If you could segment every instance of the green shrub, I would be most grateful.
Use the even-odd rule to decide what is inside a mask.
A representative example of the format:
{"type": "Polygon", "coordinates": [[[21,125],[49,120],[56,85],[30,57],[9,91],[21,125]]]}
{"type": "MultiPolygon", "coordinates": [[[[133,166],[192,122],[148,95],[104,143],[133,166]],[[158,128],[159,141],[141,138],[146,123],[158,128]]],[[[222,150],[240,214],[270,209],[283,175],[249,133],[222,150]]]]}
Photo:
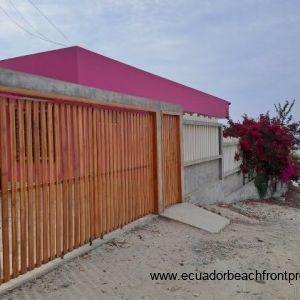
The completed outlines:
{"type": "Polygon", "coordinates": [[[255,187],[256,187],[260,198],[262,199],[267,195],[269,179],[267,175],[263,173],[256,175],[255,179],[254,180],[255,187]]]}

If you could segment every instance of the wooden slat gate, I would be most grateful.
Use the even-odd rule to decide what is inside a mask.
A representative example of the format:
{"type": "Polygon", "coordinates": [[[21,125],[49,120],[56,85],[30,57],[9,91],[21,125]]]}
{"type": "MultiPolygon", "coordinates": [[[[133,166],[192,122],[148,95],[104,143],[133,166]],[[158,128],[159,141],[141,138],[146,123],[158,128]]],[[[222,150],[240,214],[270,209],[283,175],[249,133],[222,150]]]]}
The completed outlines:
{"type": "Polygon", "coordinates": [[[163,197],[164,209],[174,204],[181,202],[181,166],[180,133],[180,120],[178,115],[163,114],[162,119],[162,131],[163,173],[163,197]]]}
{"type": "MultiPolygon", "coordinates": [[[[147,214],[155,211],[156,192],[155,185],[155,119],[151,112],[121,110],[75,102],[63,102],[48,100],[37,100],[5,97],[0,100],[0,164],[1,174],[0,197],[1,201],[0,260],[0,280],[4,282],[53,259],[59,257],[88,242],[147,214]]],[[[173,158],[177,159],[174,151],[170,144],[170,138],[177,138],[170,135],[166,139],[167,154],[166,172],[172,172],[177,165],[173,158]]],[[[165,117],[166,135],[177,123],[173,117],[165,117]]],[[[173,201],[177,199],[176,190],[167,189],[167,194],[173,201]]],[[[171,188],[177,181],[176,176],[168,179],[171,188]]]]}

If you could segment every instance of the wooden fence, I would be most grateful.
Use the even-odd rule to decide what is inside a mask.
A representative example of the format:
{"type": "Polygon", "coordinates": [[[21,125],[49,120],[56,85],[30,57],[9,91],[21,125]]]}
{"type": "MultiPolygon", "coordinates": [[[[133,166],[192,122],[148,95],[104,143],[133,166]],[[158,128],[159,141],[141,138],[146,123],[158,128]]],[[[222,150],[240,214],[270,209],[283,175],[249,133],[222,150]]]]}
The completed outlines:
{"type": "Polygon", "coordinates": [[[150,112],[112,109],[98,105],[86,105],[78,102],[72,103],[47,100],[37,100],[3,97],[0,101],[0,119],[1,219],[0,272],[1,282],[5,282],[68,252],[88,242],[147,214],[155,211],[156,201],[155,123],[154,115],[150,112]]]}

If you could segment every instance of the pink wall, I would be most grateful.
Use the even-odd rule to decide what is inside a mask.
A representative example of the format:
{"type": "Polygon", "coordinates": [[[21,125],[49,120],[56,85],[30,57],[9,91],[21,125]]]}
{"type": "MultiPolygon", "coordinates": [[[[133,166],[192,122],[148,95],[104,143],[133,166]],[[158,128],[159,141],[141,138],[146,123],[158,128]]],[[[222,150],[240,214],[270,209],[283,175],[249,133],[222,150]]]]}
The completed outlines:
{"type": "Polygon", "coordinates": [[[65,48],[67,49],[62,49],[34,54],[4,60],[0,61],[0,67],[7,68],[12,70],[19,71],[42,76],[49,77],[55,79],[67,81],[77,83],[78,72],[77,69],[77,54],[74,48],[65,48]]]}
{"type": "Polygon", "coordinates": [[[152,74],[109,58],[79,47],[72,47],[41,53],[0,61],[0,67],[2,67],[70,82],[117,92],[181,105],[185,111],[199,113],[205,115],[223,118],[227,117],[229,113],[229,103],[224,100],[197,90],[152,74]]]}

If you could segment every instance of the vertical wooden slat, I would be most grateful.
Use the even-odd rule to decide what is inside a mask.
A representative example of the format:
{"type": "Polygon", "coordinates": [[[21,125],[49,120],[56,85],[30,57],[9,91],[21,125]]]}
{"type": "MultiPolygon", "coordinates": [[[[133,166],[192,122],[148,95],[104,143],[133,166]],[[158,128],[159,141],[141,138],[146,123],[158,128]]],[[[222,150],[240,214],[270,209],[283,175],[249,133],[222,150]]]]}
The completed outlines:
{"type": "Polygon", "coordinates": [[[138,196],[139,212],[137,216],[138,217],[142,217],[143,215],[145,199],[144,194],[145,190],[143,173],[144,169],[143,166],[143,156],[145,149],[144,150],[143,139],[143,125],[142,114],[138,112],[137,116],[138,128],[138,145],[140,145],[140,148],[138,152],[138,179],[140,184],[139,185],[138,196]]]}
{"type": "Polygon", "coordinates": [[[157,163],[156,158],[157,160],[156,150],[155,152],[157,142],[156,139],[156,134],[155,117],[152,113],[149,117],[149,128],[150,126],[149,143],[150,147],[149,148],[149,165],[150,187],[150,194],[151,208],[151,212],[157,212],[158,202],[158,182],[156,174],[157,163]]]}
{"type": "Polygon", "coordinates": [[[93,147],[94,163],[93,167],[94,179],[94,200],[95,198],[94,207],[94,232],[95,238],[101,237],[101,231],[102,229],[100,225],[101,224],[100,217],[100,212],[102,208],[100,210],[100,205],[102,206],[102,202],[100,203],[102,199],[102,190],[101,171],[99,168],[99,161],[101,161],[101,151],[102,151],[99,137],[101,133],[100,120],[100,110],[96,108],[93,111],[93,147]]]}
{"type": "Polygon", "coordinates": [[[28,237],[29,239],[28,246],[29,270],[33,270],[35,262],[34,261],[34,209],[33,178],[33,169],[32,134],[32,101],[26,101],[25,104],[26,108],[25,112],[26,116],[26,134],[27,164],[26,162],[27,170],[27,178],[28,200],[28,237]]]}
{"type": "Polygon", "coordinates": [[[79,158],[80,178],[80,245],[84,244],[85,238],[85,195],[84,174],[84,155],[83,134],[83,122],[82,107],[78,106],[78,114],[79,134],[79,158]]]}
{"type": "Polygon", "coordinates": [[[132,189],[132,178],[131,176],[132,172],[131,167],[132,169],[131,160],[131,154],[132,156],[131,149],[131,142],[132,144],[131,137],[131,113],[127,113],[126,116],[127,120],[126,121],[126,130],[126,137],[127,143],[126,143],[127,163],[127,222],[130,222],[131,218],[131,213],[132,209],[131,207],[132,189]]]}
{"type": "Polygon", "coordinates": [[[128,122],[129,124],[129,116],[128,112],[125,112],[124,115],[124,162],[125,182],[125,224],[127,224],[129,219],[129,187],[128,189],[129,181],[129,150],[128,152],[129,146],[129,140],[128,135],[129,127],[128,122]]]}
{"type": "Polygon", "coordinates": [[[163,201],[164,207],[165,209],[167,205],[166,200],[167,202],[166,195],[166,190],[165,188],[167,175],[166,174],[166,133],[166,121],[164,115],[162,115],[162,147],[163,171],[163,201]]]}
{"type": "Polygon", "coordinates": [[[89,190],[89,170],[88,166],[89,158],[89,145],[88,136],[89,132],[88,115],[88,108],[84,106],[83,112],[84,120],[83,118],[84,130],[84,157],[84,161],[85,181],[85,190],[86,194],[85,201],[85,214],[86,226],[85,224],[86,232],[86,236],[85,243],[89,242],[90,237],[90,233],[89,222],[90,221],[89,216],[90,199],[89,190]]]}
{"type": "Polygon", "coordinates": [[[150,178],[150,190],[151,208],[151,212],[157,212],[158,208],[158,182],[156,174],[157,165],[156,156],[157,158],[156,151],[156,133],[155,135],[156,128],[155,123],[156,123],[155,119],[154,114],[151,114],[149,118],[150,118],[149,123],[150,130],[149,139],[149,161],[150,167],[149,165],[150,170],[149,174],[150,178]]]}
{"type": "Polygon", "coordinates": [[[125,174],[126,176],[125,169],[125,164],[124,157],[125,153],[124,148],[124,112],[120,112],[120,141],[119,146],[120,152],[120,193],[122,206],[121,207],[121,217],[120,215],[121,226],[124,226],[126,223],[125,212],[126,208],[125,203],[126,199],[125,190],[125,174]]]}
{"type": "Polygon", "coordinates": [[[107,167],[108,174],[108,178],[109,194],[108,201],[109,213],[108,211],[109,217],[109,230],[110,232],[113,228],[114,222],[114,213],[113,192],[113,176],[112,172],[113,168],[113,163],[112,142],[112,116],[111,111],[107,111],[107,119],[105,123],[107,124],[107,129],[108,129],[106,137],[106,141],[108,144],[107,152],[108,156],[107,158],[108,162],[108,169],[107,167]]]}
{"type": "Polygon", "coordinates": [[[136,204],[136,193],[137,185],[135,184],[136,182],[136,143],[137,145],[136,136],[136,122],[135,113],[132,113],[132,180],[133,178],[132,185],[132,216],[131,221],[134,221],[137,209],[136,204]]]}
{"type": "Polygon", "coordinates": [[[168,147],[168,142],[167,137],[168,139],[167,132],[167,118],[165,117],[163,117],[164,129],[164,146],[163,150],[164,156],[164,197],[165,207],[167,207],[168,203],[167,204],[168,197],[167,199],[168,193],[167,195],[168,179],[167,167],[168,147]]]}
{"type": "Polygon", "coordinates": [[[143,211],[143,215],[146,215],[148,212],[149,203],[148,192],[148,187],[149,189],[148,182],[147,173],[148,169],[147,162],[147,153],[149,149],[148,145],[147,144],[148,132],[147,121],[147,116],[148,115],[144,114],[142,120],[143,128],[143,132],[142,136],[143,140],[143,150],[144,148],[143,155],[142,163],[143,165],[143,178],[144,178],[143,182],[144,190],[143,188],[144,193],[144,197],[143,201],[144,205],[143,211]]]}
{"type": "Polygon", "coordinates": [[[140,190],[138,174],[139,170],[138,166],[139,160],[139,149],[137,148],[138,146],[139,141],[138,138],[139,138],[138,133],[138,114],[136,113],[134,113],[134,174],[135,182],[139,183],[135,185],[135,193],[134,200],[135,208],[134,221],[139,214],[139,190],[140,190]]]}
{"type": "Polygon", "coordinates": [[[41,212],[42,208],[41,203],[41,188],[40,184],[41,172],[40,173],[41,167],[41,147],[40,138],[41,134],[40,129],[40,104],[37,102],[33,102],[33,125],[34,147],[34,159],[35,181],[35,231],[36,253],[36,266],[40,266],[42,262],[41,245],[41,212]]]}
{"type": "Polygon", "coordinates": [[[147,124],[148,126],[148,121],[147,116],[149,115],[143,114],[142,118],[143,130],[142,139],[143,137],[143,150],[144,148],[143,155],[142,163],[143,165],[143,178],[144,178],[143,182],[144,190],[143,188],[144,194],[144,198],[143,203],[144,201],[143,215],[146,215],[148,212],[149,203],[148,192],[148,179],[147,175],[148,175],[147,155],[149,148],[148,144],[147,146],[148,133],[148,129],[147,124]]]}
{"type": "Polygon", "coordinates": [[[150,188],[151,190],[150,181],[150,156],[149,154],[151,149],[150,138],[149,140],[150,134],[150,132],[151,128],[149,123],[150,121],[150,117],[148,113],[144,118],[145,141],[144,140],[145,154],[144,158],[145,174],[145,180],[146,192],[145,190],[146,198],[146,203],[145,214],[150,213],[151,211],[151,205],[150,188]]]}
{"type": "Polygon", "coordinates": [[[146,170],[145,163],[145,154],[147,150],[146,151],[145,144],[146,133],[145,130],[145,116],[144,114],[140,114],[140,133],[141,153],[140,158],[141,178],[141,197],[140,201],[141,207],[141,217],[145,215],[145,212],[147,204],[146,189],[147,191],[146,182],[146,178],[145,174],[146,170]]]}
{"type": "MultiPolygon", "coordinates": [[[[169,204],[171,205],[173,204],[172,191],[172,181],[173,177],[172,166],[172,159],[173,161],[172,152],[172,124],[171,126],[172,119],[169,115],[168,118],[168,176],[169,180],[168,185],[168,192],[169,204]]],[[[173,139],[173,143],[175,142],[173,139]]]]}
{"type": "Polygon", "coordinates": [[[55,167],[56,189],[56,256],[59,257],[62,255],[62,198],[62,186],[61,182],[62,174],[62,170],[61,163],[62,165],[61,154],[61,132],[60,119],[61,121],[60,114],[60,108],[59,104],[54,104],[54,125],[55,147],[55,167]]]}
{"type": "Polygon", "coordinates": [[[89,203],[90,199],[89,194],[89,170],[88,165],[89,157],[88,136],[88,122],[87,111],[88,111],[87,107],[83,107],[83,131],[84,157],[84,176],[85,196],[84,208],[85,218],[85,243],[89,242],[90,235],[89,220],[89,207],[90,207],[89,203]]]}
{"type": "Polygon", "coordinates": [[[142,210],[141,203],[142,199],[141,192],[141,154],[143,150],[142,148],[138,149],[138,147],[141,147],[141,140],[140,131],[141,127],[140,120],[140,115],[141,114],[137,113],[135,118],[136,120],[136,181],[137,183],[136,188],[137,186],[136,193],[136,197],[137,211],[135,216],[135,220],[136,218],[141,216],[141,208],[142,210]]]}
{"type": "Polygon", "coordinates": [[[165,191],[166,177],[166,140],[165,129],[166,123],[164,115],[162,115],[162,158],[163,180],[163,204],[165,209],[166,207],[166,189],[165,191]]]}
{"type": "Polygon", "coordinates": [[[73,152],[74,147],[72,135],[73,136],[72,128],[73,129],[72,115],[71,106],[67,104],[66,109],[66,121],[67,141],[68,139],[67,146],[67,164],[68,162],[67,171],[67,175],[68,197],[68,206],[67,204],[68,210],[68,251],[70,251],[74,248],[73,227],[73,208],[74,210],[73,201],[73,163],[74,165],[73,152]]]}
{"type": "Polygon", "coordinates": [[[169,117],[169,159],[170,159],[169,166],[169,175],[170,179],[169,190],[170,203],[173,204],[174,204],[174,193],[173,189],[174,173],[173,171],[174,167],[174,149],[176,141],[176,137],[174,137],[173,133],[172,122],[173,124],[173,119],[170,115],[169,117]]]}
{"type": "Polygon", "coordinates": [[[122,183],[122,155],[121,151],[122,147],[121,134],[121,114],[118,110],[116,113],[117,122],[116,125],[116,148],[117,152],[116,169],[117,175],[116,173],[117,181],[117,192],[116,196],[118,203],[118,208],[117,213],[118,211],[117,218],[117,224],[118,228],[123,226],[122,222],[123,204],[122,183]]]}
{"type": "Polygon", "coordinates": [[[55,258],[56,250],[55,237],[56,239],[55,232],[55,228],[56,224],[55,219],[56,199],[55,195],[54,176],[54,147],[53,124],[53,103],[48,103],[47,107],[48,139],[48,157],[49,179],[49,226],[50,258],[51,260],[55,258]]]}
{"type": "Polygon", "coordinates": [[[104,151],[105,155],[104,159],[102,156],[101,160],[105,159],[105,162],[103,170],[104,170],[105,178],[104,176],[105,182],[104,186],[105,190],[105,198],[104,205],[106,206],[104,217],[106,217],[106,223],[105,221],[106,228],[105,233],[109,231],[110,229],[110,219],[111,221],[110,207],[111,203],[110,202],[110,177],[109,168],[110,164],[109,157],[110,159],[109,142],[109,137],[108,139],[109,133],[108,112],[109,111],[105,110],[103,112],[103,127],[102,125],[103,132],[103,136],[104,140],[103,144],[105,152],[104,151]]]}
{"type": "Polygon", "coordinates": [[[176,143],[176,138],[173,133],[174,133],[173,130],[174,117],[169,116],[169,134],[170,138],[169,142],[170,152],[170,164],[169,162],[170,171],[169,175],[170,179],[170,183],[169,187],[170,193],[170,198],[171,204],[174,204],[174,163],[176,158],[175,157],[175,151],[174,151],[176,143]]]}
{"type": "Polygon", "coordinates": [[[105,198],[105,178],[103,162],[104,158],[104,149],[105,147],[104,138],[103,109],[96,109],[96,145],[97,145],[96,149],[98,157],[96,166],[97,172],[97,180],[96,184],[98,197],[97,212],[97,236],[102,237],[105,231],[106,226],[105,225],[105,221],[103,220],[104,216],[105,204],[106,199],[105,198]]]}
{"type": "Polygon", "coordinates": [[[118,128],[118,120],[117,122],[118,115],[116,111],[113,111],[113,150],[114,156],[113,163],[113,167],[114,181],[113,179],[114,193],[115,213],[114,212],[115,218],[114,229],[117,229],[119,226],[119,217],[120,199],[120,195],[118,195],[118,149],[117,145],[119,145],[118,140],[118,132],[117,134],[118,128]]]}
{"type": "Polygon", "coordinates": [[[150,147],[149,154],[150,156],[149,160],[150,164],[150,187],[151,207],[151,211],[153,212],[157,212],[158,210],[158,186],[157,171],[156,173],[157,168],[157,164],[156,143],[157,145],[156,136],[156,120],[154,114],[151,114],[150,119],[150,130],[149,141],[150,147]]]}
{"type": "Polygon", "coordinates": [[[164,136],[163,137],[164,146],[163,150],[164,158],[164,199],[165,207],[166,207],[169,205],[168,200],[169,202],[168,193],[169,178],[168,169],[168,160],[167,162],[168,156],[168,133],[168,127],[167,129],[168,121],[168,117],[163,115],[163,131],[164,136]]]}
{"type": "Polygon", "coordinates": [[[118,204],[119,198],[117,188],[118,188],[117,171],[117,116],[116,111],[113,110],[112,113],[112,154],[113,152],[112,161],[112,181],[113,201],[114,205],[113,216],[114,216],[113,229],[116,229],[118,226],[118,214],[119,202],[118,204]]]}
{"type": "Polygon", "coordinates": [[[1,163],[0,167],[1,173],[1,179],[2,203],[1,207],[2,211],[2,243],[3,251],[2,249],[3,259],[3,281],[8,281],[10,277],[10,258],[9,235],[9,219],[8,196],[8,163],[7,165],[8,155],[7,142],[8,138],[7,115],[7,104],[6,100],[0,99],[0,129],[1,159],[1,163]]]}
{"type": "Polygon", "coordinates": [[[119,146],[118,135],[118,113],[115,111],[113,111],[114,115],[113,132],[114,137],[113,141],[114,151],[114,189],[115,209],[115,224],[114,228],[117,229],[119,226],[119,222],[120,202],[120,195],[118,190],[119,188],[119,176],[118,172],[119,162],[119,155],[118,150],[119,146]]]}
{"type": "Polygon", "coordinates": [[[176,192],[176,188],[174,184],[175,180],[175,176],[177,175],[176,154],[177,138],[175,134],[174,122],[175,118],[176,117],[172,116],[170,118],[170,144],[171,154],[170,152],[171,158],[171,171],[170,176],[171,180],[170,191],[170,195],[172,203],[172,204],[176,203],[176,197],[175,199],[176,192]]]}
{"type": "Polygon", "coordinates": [[[127,113],[126,112],[122,112],[122,125],[121,129],[122,149],[122,163],[123,177],[122,186],[123,192],[122,190],[123,196],[123,225],[127,224],[127,164],[126,157],[127,159],[126,144],[127,143],[126,136],[126,129],[127,131],[126,124],[126,117],[127,113]]]}
{"type": "Polygon", "coordinates": [[[177,178],[177,202],[180,202],[182,197],[182,190],[181,173],[181,158],[182,154],[181,150],[182,146],[180,134],[180,123],[181,121],[179,116],[177,116],[176,119],[176,132],[178,133],[177,136],[177,178]]]}
{"type": "Polygon", "coordinates": [[[99,201],[98,170],[98,149],[97,128],[98,130],[97,117],[98,109],[93,109],[92,112],[92,136],[93,160],[92,164],[93,174],[93,188],[94,186],[93,194],[94,202],[93,221],[94,225],[93,232],[93,238],[99,237],[100,233],[99,218],[99,201]]]}
{"type": "Polygon", "coordinates": [[[48,229],[49,214],[48,207],[48,174],[49,168],[48,170],[47,155],[47,136],[46,113],[46,108],[45,103],[41,102],[41,143],[42,165],[42,200],[43,208],[42,212],[43,228],[43,263],[47,263],[49,259],[48,246],[48,240],[49,236],[48,229]]]}
{"type": "MultiPolygon", "coordinates": [[[[12,277],[14,278],[18,276],[19,272],[19,257],[18,236],[18,228],[19,224],[18,209],[17,190],[16,192],[17,186],[17,170],[16,141],[16,129],[15,125],[16,119],[15,121],[16,110],[15,101],[9,101],[10,135],[11,144],[10,151],[11,162],[10,166],[11,176],[11,212],[12,234],[12,277]]],[[[4,136],[2,132],[1,131],[1,136],[4,136]]],[[[5,154],[1,148],[1,152],[5,154]]]]}
{"type": "Polygon", "coordinates": [[[138,112],[136,115],[136,162],[136,179],[138,184],[137,187],[136,194],[137,212],[135,218],[136,219],[140,217],[141,215],[141,200],[142,202],[141,190],[142,186],[141,185],[141,153],[143,150],[144,149],[139,149],[138,146],[141,142],[140,131],[141,127],[140,120],[140,115],[138,112]]]}
{"type": "Polygon", "coordinates": [[[134,171],[134,154],[135,156],[134,149],[134,121],[133,123],[134,114],[132,113],[130,113],[130,158],[130,203],[130,220],[128,221],[132,222],[134,219],[134,192],[135,188],[134,171]]]}
{"type": "Polygon", "coordinates": [[[128,222],[131,222],[132,220],[132,216],[133,212],[132,211],[133,207],[132,203],[133,187],[133,181],[132,170],[133,172],[132,159],[133,154],[132,147],[133,142],[132,133],[132,113],[128,113],[128,150],[127,148],[128,154],[128,222]]]}
{"type": "Polygon", "coordinates": [[[117,207],[116,188],[117,188],[116,183],[116,138],[115,119],[116,119],[114,110],[111,111],[111,145],[110,143],[112,153],[111,162],[111,175],[112,173],[111,180],[112,201],[113,206],[112,215],[113,213],[113,218],[112,229],[116,229],[118,227],[116,226],[117,220],[117,207]]]}
{"type": "Polygon", "coordinates": [[[61,125],[61,129],[62,157],[62,193],[63,227],[63,248],[62,255],[66,254],[68,249],[68,184],[67,180],[68,176],[68,145],[67,141],[68,137],[67,138],[66,117],[66,107],[65,105],[61,105],[60,110],[61,125]]]}
{"type": "Polygon", "coordinates": [[[98,161],[98,168],[100,183],[99,185],[100,189],[99,195],[100,195],[99,215],[100,221],[99,219],[100,233],[101,237],[107,232],[108,224],[108,216],[109,218],[108,210],[108,206],[107,199],[108,195],[107,182],[107,156],[108,156],[107,152],[106,129],[107,127],[105,121],[105,112],[102,108],[98,113],[98,118],[99,122],[98,129],[99,129],[98,136],[98,148],[100,152],[100,158],[98,161]]]}
{"type": "Polygon", "coordinates": [[[89,151],[88,163],[89,171],[89,188],[90,186],[89,192],[90,202],[89,200],[90,205],[89,210],[90,218],[89,216],[90,224],[89,222],[90,228],[90,241],[91,243],[94,238],[95,240],[95,197],[94,178],[95,177],[94,170],[94,160],[95,156],[93,134],[93,126],[94,128],[93,119],[93,109],[89,106],[88,113],[88,117],[89,129],[88,133],[89,151]]]}
{"type": "Polygon", "coordinates": [[[25,273],[27,270],[27,216],[27,207],[26,203],[25,184],[25,150],[24,115],[24,109],[23,102],[19,100],[18,105],[18,118],[19,122],[18,126],[19,146],[19,169],[20,191],[20,217],[21,225],[20,223],[21,229],[21,273],[25,273]]]}
{"type": "Polygon", "coordinates": [[[77,106],[72,106],[73,124],[73,150],[74,154],[73,158],[74,170],[74,246],[76,249],[79,245],[80,237],[80,215],[79,211],[80,203],[80,193],[79,182],[80,178],[79,159],[80,159],[79,154],[79,142],[78,121],[78,113],[77,106]]]}

